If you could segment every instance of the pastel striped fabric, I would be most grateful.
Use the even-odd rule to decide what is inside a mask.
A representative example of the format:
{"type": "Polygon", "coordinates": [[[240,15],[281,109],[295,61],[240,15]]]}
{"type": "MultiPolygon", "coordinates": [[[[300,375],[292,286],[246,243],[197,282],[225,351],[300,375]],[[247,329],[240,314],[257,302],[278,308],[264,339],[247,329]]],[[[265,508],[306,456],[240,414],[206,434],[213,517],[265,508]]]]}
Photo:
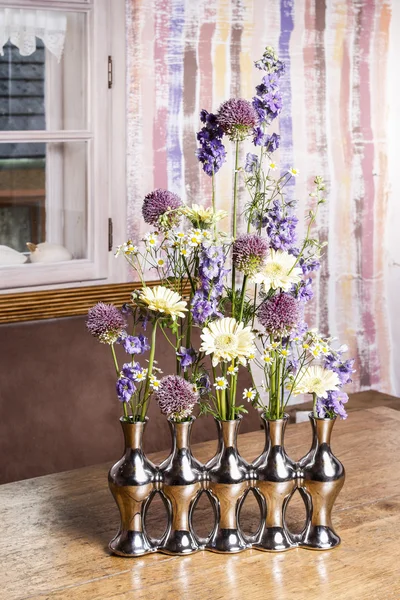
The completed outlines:
{"type": "MultiPolygon", "coordinates": [[[[309,193],[315,174],[323,175],[328,185],[328,201],[319,217],[319,236],[329,243],[322,269],[315,280],[315,298],[308,306],[306,322],[348,343],[350,356],[356,356],[356,369],[352,391],[372,388],[391,393],[400,393],[400,367],[395,341],[400,339],[399,295],[400,291],[400,206],[398,177],[400,150],[400,103],[398,61],[400,54],[400,2],[393,0],[194,0],[127,0],[128,106],[128,235],[135,238],[146,231],[141,215],[141,203],[145,194],[157,187],[169,188],[188,202],[210,203],[210,179],[202,172],[195,155],[200,109],[216,111],[222,101],[236,95],[250,99],[263,74],[253,67],[253,61],[260,58],[266,45],[273,45],[288,67],[283,81],[284,107],[280,118],[269,129],[281,134],[281,150],[274,155],[282,170],[294,165],[301,172],[288,192],[299,201],[300,216],[313,205],[309,193]]],[[[228,209],[232,200],[232,151],[229,147],[229,160],[217,177],[218,207],[228,209]]],[[[252,148],[250,142],[241,149],[242,165],[246,152],[252,148]]],[[[245,193],[241,188],[241,202],[244,207],[245,193]]]]}

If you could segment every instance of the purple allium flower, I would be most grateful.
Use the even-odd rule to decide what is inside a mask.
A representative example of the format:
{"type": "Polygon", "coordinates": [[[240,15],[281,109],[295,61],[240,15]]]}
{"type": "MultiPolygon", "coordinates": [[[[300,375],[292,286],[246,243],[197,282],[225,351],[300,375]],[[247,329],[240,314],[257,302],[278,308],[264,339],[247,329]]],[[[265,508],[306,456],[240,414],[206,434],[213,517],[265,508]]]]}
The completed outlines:
{"type": "Polygon", "coordinates": [[[121,377],[117,380],[116,387],[118,398],[121,402],[129,402],[136,388],[132,380],[125,377],[121,377]]]}
{"type": "Polygon", "coordinates": [[[258,121],[257,113],[255,109],[249,101],[239,98],[232,98],[221,104],[217,114],[217,120],[218,124],[224,132],[232,141],[241,141],[251,134],[258,121]]]}
{"type": "Polygon", "coordinates": [[[265,329],[268,334],[275,336],[288,334],[291,330],[295,328],[299,320],[301,313],[301,307],[299,301],[294,298],[290,293],[279,293],[263,302],[257,312],[258,319],[265,329]]]}
{"type": "Polygon", "coordinates": [[[245,171],[249,173],[254,173],[255,169],[256,171],[258,167],[258,156],[254,154],[251,153],[247,153],[246,158],[245,171]]]}
{"type": "Polygon", "coordinates": [[[336,415],[343,419],[346,419],[348,415],[343,405],[348,402],[348,395],[341,391],[329,391],[326,399],[318,398],[316,406],[318,417],[323,418],[327,417],[332,418],[336,415]]]}
{"type": "Polygon", "coordinates": [[[88,330],[94,337],[98,338],[101,343],[114,344],[120,336],[122,336],[125,328],[127,324],[120,311],[112,304],[108,304],[100,302],[89,309],[86,324],[88,330]]]}
{"type": "Polygon", "coordinates": [[[246,275],[251,276],[257,272],[265,261],[269,247],[268,240],[256,234],[244,234],[236,239],[233,245],[232,257],[234,266],[246,275]]]}
{"type": "Polygon", "coordinates": [[[180,363],[183,370],[185,372],[189,366],[190,366],[195,362],[197,355],[194,349],[192,348],[186,348],[182,346],[181,345],[179,352],[177,352],[177,355],[180,359],[180,363]]]}
{"type": "MultiPolygon", "coordinates": [[[[169,211],[174,211],[182,205],[181,199],[175,194],[167,190],[161,189],[156,189],[145,196],[142,207],[142,213],[145,222],[154,226],[159,225],[159,218],[169,211]]],[[[172,214],[167,217],[169,226],[170,226],[176,223],[176,215],[172,214]]]]}
{"type": "Polygon", "coordinates": [[[159,405],[161,412],[173,420],[178,421],[187,420],[191,413],[195,405],[198,401],[199,395],[195,386],[181,377],[176,375],[169,375],[162,378],[156,394],[156,399],[159,405]]]}
{"type": "Polygon", "coordinates": [[[201,147],[196,152],[197,157],[203,166],[203,170],[210,176],[217,173],[226,159],[226,150],[221,140],[223,136],[223,131],[218,124],[215,115],[203,109],[200,113],[200,120],[206,125],[196,134],[201,147]]]}

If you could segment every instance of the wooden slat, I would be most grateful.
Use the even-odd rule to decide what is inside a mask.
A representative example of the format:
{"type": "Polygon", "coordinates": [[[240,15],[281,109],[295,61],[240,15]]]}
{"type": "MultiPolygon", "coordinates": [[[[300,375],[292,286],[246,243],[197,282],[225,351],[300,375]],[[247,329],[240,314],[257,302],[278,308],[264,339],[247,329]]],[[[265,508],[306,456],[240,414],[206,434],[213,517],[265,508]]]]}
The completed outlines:
{"type": "MultiPolygon", "coordinates": [[[[0,324],[27,321],[76,316],[85,314],[92,305],[100,301],[114,304],[119,307],[130,301],[130,296],[133,291],[142,287],[141,282],[133,282],[129,283],[114,284],[62,289],[0,295],[0,324]]],[[[189,286],[186,279],[183,284],[183,294],[188,294],[189,286]]],[[[159,285],[159,280],[146,282],[150,286],[159,285]]]]}

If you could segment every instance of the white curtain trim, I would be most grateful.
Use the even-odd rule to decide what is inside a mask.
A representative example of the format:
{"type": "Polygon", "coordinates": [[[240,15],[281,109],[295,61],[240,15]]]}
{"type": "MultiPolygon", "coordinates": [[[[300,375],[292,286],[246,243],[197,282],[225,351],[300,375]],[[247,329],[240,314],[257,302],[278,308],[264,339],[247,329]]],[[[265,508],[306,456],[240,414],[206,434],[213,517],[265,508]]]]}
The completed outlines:
{"type": "Polygon", "coordinates": [[[59,11],[34,10],[5,8],[0,10],[0,55],[4,55],[3,46],[9,41],[18,47],[19,51],[22,56],[28,56],[35,52],[36,48],[36,37],[41,39],[49,51],[60,61],[63,52],[67,25],[67,18],[66,14],[59,11]]]}

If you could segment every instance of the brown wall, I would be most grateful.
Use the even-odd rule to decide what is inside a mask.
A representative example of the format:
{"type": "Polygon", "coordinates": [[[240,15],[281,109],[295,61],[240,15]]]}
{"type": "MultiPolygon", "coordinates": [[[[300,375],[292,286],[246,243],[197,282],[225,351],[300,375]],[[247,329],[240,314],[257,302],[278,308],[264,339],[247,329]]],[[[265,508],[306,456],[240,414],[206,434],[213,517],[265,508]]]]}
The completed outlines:
{"type": "MultiPolygon", "coordinates": [[[[52,320],[0,326],[0,483],[33,477],[108,461],[113,462],[121,455],[122,439],[118,420],[122,409],[115,392],[115,376],[109,348],[99,343],[85,331],[85,317],[52,320]]],[[[150,421],[146,433],[145,449],[149,452],[169,448],[170,442],[167,424],[154,401],[149,410],[150,421]]],[[[174,372],[175,359],[171,348],[161,335],[157,345],[157,360],[165,374],[174,372]]],[[[193,429],[193,442],[215,438],[215,426],[210,417],[197,420],[193,429]]],[[[242,432],[258,428],[258,417],[252,409],[242,425],[242,432]]],[[[249,384],[245,375],[243,385],[249,384]]]]}

